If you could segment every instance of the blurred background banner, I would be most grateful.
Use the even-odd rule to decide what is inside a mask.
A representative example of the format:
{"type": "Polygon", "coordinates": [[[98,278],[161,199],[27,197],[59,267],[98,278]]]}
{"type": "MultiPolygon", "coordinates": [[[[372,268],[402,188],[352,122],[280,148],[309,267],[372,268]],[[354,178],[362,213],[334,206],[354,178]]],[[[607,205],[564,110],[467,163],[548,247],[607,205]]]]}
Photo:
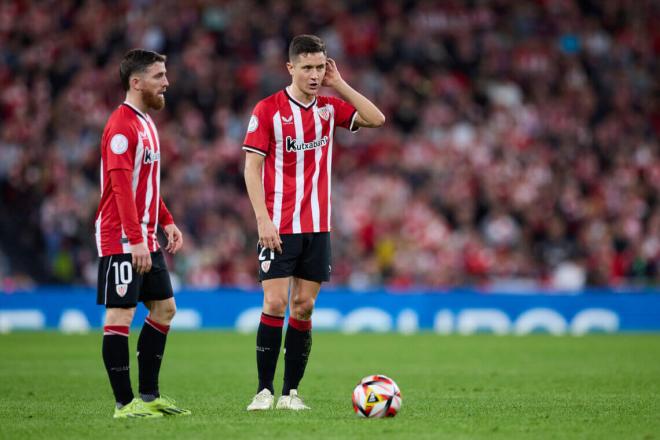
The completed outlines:
{"type": "Polygon", "coordinates": [[[657,287],[660,280],[660,105],[657,76],[660,50],[659,2],[651,0],[519,0],[429,1],[310,0],[291,2],[277,0],[203,1],[0,1],[0,282],[5,291],[44,284],[95,285],[97,264],[92,221],[99,197],[100,136],[108,116],[125,98],[118,79],[118,63],[129,48],[141,47],[166,53],[169,85],[165,110],[155,114],[163,150],[162,194],[185,236],[186,246],[169,264],[178,284],[194,287],[238,286],[256,288],[256,222],[244,188],[242,142],[254,103],[290,83],[285,66],[287,44],[296,33],[320,34],[347,81],[375,102],[388,118],[383,129],[338,134],[333,161],[333,284],[357,289],[503,285],[523,282],[532,289],[580,290],[586,286],[657,287]]]}
{"type": "MultiPolygon", "coordinates": [[[[484,332],[499,334],[523,334],[542,332],[558,335],[580,335],[592,332],[660,331],[660,295],[645,291],[619,293],[603,290],[593,290],[577,295],[549,295],[537,292],[516,295],[493,292],[485,294],[468,289],[441,293],[410,291],[404,294],[379,290],[357,293],[342,289],[333,289],[320,296],[314,313],[313,324],[315,329],[354,332],[362,331],[415,333],[419,331],[431,331],[441,334],[470,334],[484,332]]],[[[24,292],[0,296],[0,331],[58,329],[64,332],[82,332],[101,327],[104,309],[92,303],[96,293],[92,289],[42,288],[32,292],[24,292]]],[[[216,289],[204,291],[182,291],[177,294],[178,311],[173,323],[174,328],[192,330],[217,328],[251,332],[256,330],[261,312],[262,297],[259,290],[216,289]]],[[[140,323],[146,314],[145,308],[138,308],[136,323],[140,323]]]]}

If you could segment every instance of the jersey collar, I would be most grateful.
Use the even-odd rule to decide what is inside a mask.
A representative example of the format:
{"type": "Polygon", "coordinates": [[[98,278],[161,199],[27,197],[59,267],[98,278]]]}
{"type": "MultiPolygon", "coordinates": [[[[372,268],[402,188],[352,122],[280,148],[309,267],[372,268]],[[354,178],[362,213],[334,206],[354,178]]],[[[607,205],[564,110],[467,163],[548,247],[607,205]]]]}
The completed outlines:
{"type": "Polygon", "coordinates": [[[122,104],[127,106],[131,109],[140,117],[147,121],[147,116],[133,105],[126,101],[125,100],[122,104]]]}
{"type": "Polygon", "coordinates": [[[315,96],[312,102],[306,105],[297,100],[289,93],[288,88],[287,86],[284,90],[284,91],[289,100],[293,102],[293,103],[306,110],[310,109],[311,108],[315,105],[317,100],[315,96]]]}

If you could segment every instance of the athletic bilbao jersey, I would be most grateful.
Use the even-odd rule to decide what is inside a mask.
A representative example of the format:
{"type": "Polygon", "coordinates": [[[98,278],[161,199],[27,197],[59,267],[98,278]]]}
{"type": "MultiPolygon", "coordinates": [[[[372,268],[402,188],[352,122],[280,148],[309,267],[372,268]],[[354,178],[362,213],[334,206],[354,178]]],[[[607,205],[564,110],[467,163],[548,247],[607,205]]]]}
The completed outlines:
{"type": "Polygon", "coordinates": [[[132,191],[135,202],[142,235],[148,248],[151,252],[158,250],[159,246],[156,238],[159,203],[160,199],[160,145],[156,126],[150,117],[124,101],[111,115],[106,125],[102,136],[101,147],[101,200],[95,218],[95,226],[96,242],[99,256],[130,253],[130,244],[122,225],[110,182],[110,171],[114,169],[130,170],[132,174],[132,191]]]}
{"type": "Polygon", "coordinates": [[[268,212],[280,234],[330,231],[331,203],[331,170],[334,128],[341,127],[355,131],[354,122],[357,112],[352,105],[338,98],[322,96],[317,97],[312,103],[305,105],[295,100],[285,89],[264,99],[257,104],[251,117],[242,149],[265,156],[262,178],[268,212]]]}

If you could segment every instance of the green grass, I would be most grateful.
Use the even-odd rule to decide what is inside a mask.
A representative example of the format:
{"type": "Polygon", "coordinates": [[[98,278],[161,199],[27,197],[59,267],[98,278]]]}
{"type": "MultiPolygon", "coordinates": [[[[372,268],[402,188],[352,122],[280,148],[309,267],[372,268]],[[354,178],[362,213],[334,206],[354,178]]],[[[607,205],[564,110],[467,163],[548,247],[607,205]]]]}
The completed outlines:
{"type": "MultiPolygon", "coordinates": [[[[67,336],[54,333],[20,333],[0,336],[0,439],[41,438],[160,438],[195,438],[380,439],[384,438],[511,439],[523,438],[660,439],[660,335],[632,335],[573,337],[530,336],[526,337],[408,335],[362,335],[316,334],[307,373],[300,390],[313,411],[301,413],[280,412],[248,413],[244,410],[255,390],[254,336],[223,332],[175,333],[170,335],[161,377],[161,390],[194,412],[190,418],[116,421],[112,419],[113,399],[100,356],[101,335],[67,336]],[[361,377],[373,373],[385,373],[397,381],[403,393],[403,410],[394,419],[366,420],[355,417],[350,404],[351,389],[361,377]]],[[[281,385],[282,357],[277,375],[276,392],[281,385]]],[[[133,331],[131,346],[134,351],[137,331],[133,331]]],[[[136,367],[134,352],[130,364],[136,367]]]]}

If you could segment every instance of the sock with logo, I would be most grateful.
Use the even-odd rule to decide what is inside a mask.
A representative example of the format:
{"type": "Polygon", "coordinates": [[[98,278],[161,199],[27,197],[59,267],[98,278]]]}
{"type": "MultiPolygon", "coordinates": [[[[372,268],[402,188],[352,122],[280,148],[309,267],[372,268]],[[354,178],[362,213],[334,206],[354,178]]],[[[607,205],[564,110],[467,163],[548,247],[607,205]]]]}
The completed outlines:
{"type": "Polygon", "coordinates": [[[257,365],[259,383],[257,393],[265,388],[274,394],[273,380],[279,355],[281,343],[284,318],[270,315],[262,313],[257,335],[256,345],[257,365]]]}
{"type": "Polygon", "coordinates": [[[129,365],[129,353],[128,346],[129,326],[104,326],[104,333],[102,347],[102,355],[105,366],[113,392],[118,407],[124,406],[132,401],[134,397],[130,382],[129,365]]]}
{"type": "Polygon", "coordinates": [[[151,401],[160,396],[158,383],[159,373],[166,343],[167,335],[171,326],[158,323],[149,317],[147,317],[141,331],[138,341],[137,349],[138,353],[139,377],[139,390],[141,397],[144,401],[151,401]]]}
{"type": "Polygon", "coordinates": [[[290,317],[285,338],[285,364],[284,381],[282,391],[282,395],[289,395],[290,389],[297,389],[302,378],[306,367],[311,349],[312,341],[311,331],[312,325],[311,320],[300,320],[290,317]]]}

